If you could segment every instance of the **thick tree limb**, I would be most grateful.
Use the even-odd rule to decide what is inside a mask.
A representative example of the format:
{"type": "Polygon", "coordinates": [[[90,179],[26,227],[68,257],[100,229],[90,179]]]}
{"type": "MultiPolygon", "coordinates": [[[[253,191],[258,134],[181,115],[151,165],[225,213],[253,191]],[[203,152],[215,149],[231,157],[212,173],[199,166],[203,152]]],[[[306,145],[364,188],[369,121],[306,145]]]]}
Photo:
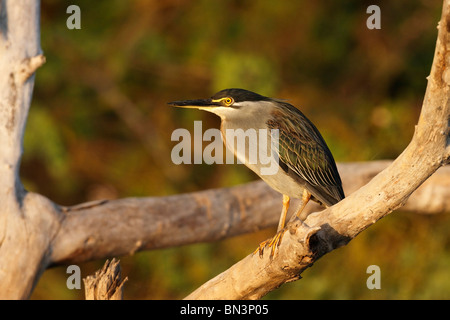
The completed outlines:
{"type": "Polygon", "coordinates": [[[46,210],[53,205],[46,199],[38,195],[32,195],[25,198],[26,194],[19,179],[19,169],[22,152],[22,143],[25,124],[31,100],[34,82],[34,72],[44,61],[40,47],[40,30],[39,26],[40,6],[40,1],[16,0],[1,0],[0,6],[0,150],[0,283],[0,298],[23,298],[28,296],[41,273],[45,270],[50,240],[55,231],[57,219],[53,216],[54,210],[46,210]],[[27,205],[32,201],[32,207],[27,205]]]}
{"type": "MultiPolygon", "coordinates": [[[[270,188],[262,180],[244,185],[225,189],[217,189],[159,198],[133,198],[96,202],[61,208],[64,217],[59,230],[52,242],[51,260],[53,264],[69,264],[112,256],[131,254],[136,251],[170,247],[200,242],[210,242],[245,233],[252,232],[277,225],[281,208],[281,195],[270,188]]],[[[404,209],[410,211],[434,214],[432,213],[450,212],[450,166],[441,169],[413,194],[404,209]]],[[[390,160],[371,162],[338,164],[346,193],[349,194],[367,183],[378,173],[392,163],[390,160]]],[[[305,210],[311,212],[319,210],[321,207],[311,202],[305,210]]]]}
{"type": "Polygon", "coordinates": [[[346,244],[364,230],[394,210],[403,206],[412,193],[440,167],[449,161],[450,155],[450,67],[450,1],[445,0],[441,19],[433,64],[418,124],[412,141],[404,151],[391,165],[376,176],[367,184],[337,204],[321,212],[310,214],[302,224],[298,219],[289,224],[277,253],[273,261],[267,253],[261,258],[257,255],[250,255],[205,284],[189,295],[186,299],[258,299],[284,283],[299,279],[302,272],[325,254],[346,244]]]}

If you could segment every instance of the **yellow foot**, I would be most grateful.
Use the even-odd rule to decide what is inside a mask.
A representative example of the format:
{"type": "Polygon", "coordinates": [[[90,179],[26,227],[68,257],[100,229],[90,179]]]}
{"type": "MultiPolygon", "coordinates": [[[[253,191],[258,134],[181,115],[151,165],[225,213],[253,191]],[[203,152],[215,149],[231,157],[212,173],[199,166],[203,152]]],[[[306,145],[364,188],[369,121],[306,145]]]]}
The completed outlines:
{"type": "Polygon", "coordinates": [[[271,247],[271,251],[270,258],[273,258],[274,255],[276,250],[279,246],[281,243],[282,238],[286,229],[282,229],[272,238],[270,238],[260,243],[259,247],[252,253],[254,254],[259,251],[259,256],[262,258],[265,247],[271,247]]]}

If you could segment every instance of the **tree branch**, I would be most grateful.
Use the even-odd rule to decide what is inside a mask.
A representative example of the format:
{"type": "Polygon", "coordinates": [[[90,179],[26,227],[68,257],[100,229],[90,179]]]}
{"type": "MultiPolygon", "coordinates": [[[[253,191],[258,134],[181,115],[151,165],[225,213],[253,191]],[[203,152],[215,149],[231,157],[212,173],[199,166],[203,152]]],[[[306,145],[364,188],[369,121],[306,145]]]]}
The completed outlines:
{"type": "Polygon", "coordinates": [[[54,230],[55,217],[51,215],[54,211],[39,212],[48,202],[45,198],[35,195],[25,198],[26,194],[19,179],[19,171],[23,137],[26,120],[31,102],[34,83],[34,72],[44,61],[40,46],[40,1],[16,0],[1,0],[0,5],[0,116],[0,233],[0,298],[24,298],[28,296],[41,273],[45,270],[47,250],[54,230]],[[35,208],[27,207],[31,198],[35,208]]]}
{"type": "Polygon", "coordinates": [[[367,184],[337,204],[321,212],[310,214],[303,223],[297,219],[288,224],[283,240],[273,260],[266,253],[261,258],[257,255],[250,255],[203,285],[185,299],[258,299],[274,289],[287,282],[299,279],[302,272],[325,254],[346,244],[364,230],[394,210],[403,206],[412,193],[441,166],[449,161],[450,85],[450,70],[447,65],[450,60],[450,1],[445,0],[438,35],[435,54],[421,113],[412,141],[400,156],[387,168],[377,175],[367,184]]]}
{"type": "MultiPolygon", "coordinates": [[[[51,261],[52,265],[76,263],[113,256],[131,254],[137,251],[171,247],[200,242],[210,242],[241,234],[252,232],[277,225],[281,206],[281,195],[273,190],[263,182],[263,180],[231,188],[209,190],[186,194],[154,198],[131,198],[108,201],[98,201],[59,209],[64,217],[57,234],[52,240],[51,261]]],[[[443,167],[412,195],[404,210],[431,214],[446,212],[450,212],[450,167],[443,167]]],[[[345,190],[347,195],[369,182],[378,173],[392,163],[390,160],[371,162],[338,164],[345,190]]],[[[304,210],[311,212],[320,210],[320,206],[311,202],[304,210]]]]}
{"type": "Polygon", "coordinates": [[[111,261],[107,260],[101,270],[96,271],[94,275],[87,276],[83,280],[85,287],[85,292],[86,300],[123,300],[123,286],[128,279],[128,276],[124,279],[121,278],[121,273],[120,262],[114,258],[111,261]]]}

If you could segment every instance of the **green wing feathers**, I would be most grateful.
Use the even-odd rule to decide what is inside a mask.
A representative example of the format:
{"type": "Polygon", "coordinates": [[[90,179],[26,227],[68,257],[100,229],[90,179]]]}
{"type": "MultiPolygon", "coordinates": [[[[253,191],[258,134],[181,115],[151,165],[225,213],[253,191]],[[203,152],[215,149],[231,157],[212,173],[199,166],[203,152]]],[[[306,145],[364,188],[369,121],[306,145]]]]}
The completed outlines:
{"type": "Polygon", "coordinates": [[[273,119],[270,119],[267,123],[270,129],[278,129],[279,139],[278,154],[281,167],[288,173],[296,178],[304,181],[308,190],[316,200],[328,206],[330,206],[345,198],[341,181],[334,159],[323,138],[317,129],[298,109],[287,103],[283,103],[281,107],[284,110],[277,110],[272,113],[273,119]]]}

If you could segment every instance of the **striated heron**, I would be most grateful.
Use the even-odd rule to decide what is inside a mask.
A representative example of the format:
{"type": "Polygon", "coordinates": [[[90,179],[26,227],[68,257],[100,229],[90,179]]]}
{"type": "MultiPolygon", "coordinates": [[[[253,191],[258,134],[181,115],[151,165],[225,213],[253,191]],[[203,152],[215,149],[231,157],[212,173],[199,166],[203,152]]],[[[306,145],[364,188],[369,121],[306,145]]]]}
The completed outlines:
{"type": "Polygon", "coordinates": [[[224,89],[208,99],[189,100],[169,102],[170,105],[186,108],[194,108],[211,112],[221,117],[221,132],[224,143],[235,155],[238,159],[258,175],[271,187],[283,195],[283,205],[276,235],[272,238],[262,242],[257,250],[261,256],[266,246],[272,247],[270,258],[280,243],[285,230],[286,217],[291,198],[301,199],[301,204],[295,215],[303,221],[306,217],[301,214],[307,203],[312,200],[327,207],[335,204],[344,198],[341,180],[333,157],[322,136],[315,126],[305,115],[292,105],[283,100],[270,98],[244,89],[224,89]],[[267,168],[269,162],[253,161],[250,152],[252,143],[257,145],[261,150],[270,156],[272,160],[276,160],[277,170],[268,174],[263,174],[263,168],[267,168]],[[248,129],[260,131],[267,135],[248,135],[242,150],[236,142],[234,137],[227,134],[231,131],[249,133],[248,129]],[[256,137],[256,141],[251,141],[250,137],[256,137]]]}

